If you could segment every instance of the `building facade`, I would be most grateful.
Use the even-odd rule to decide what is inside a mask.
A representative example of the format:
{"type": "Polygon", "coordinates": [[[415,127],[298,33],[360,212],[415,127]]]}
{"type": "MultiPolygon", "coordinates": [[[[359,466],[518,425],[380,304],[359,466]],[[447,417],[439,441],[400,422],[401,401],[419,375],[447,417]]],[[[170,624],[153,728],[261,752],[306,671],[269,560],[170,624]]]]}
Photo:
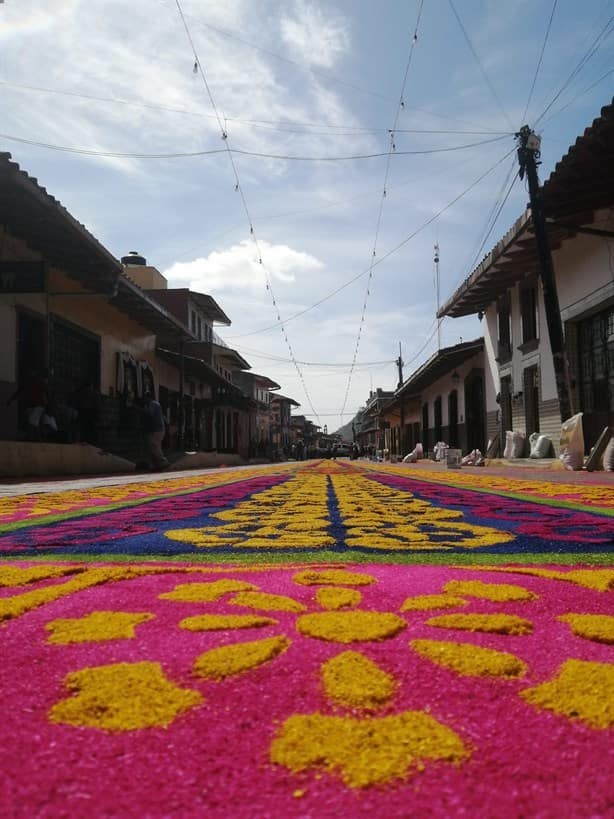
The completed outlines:
{"type": "MultiPolygon", "coordinates": [[[[572,412],[583,412],[584,439],[587,452],[605,427],[614,425],[614,276],[612,258],[614,243],[614,105],[608,105],[560,161],[541,190],[546,218],[561,321],[564,329],[572,412]]],[[[490,438],[498,434],[503,444],[507,430],[548,435],[557,454],[562,420],[531,213],[526,211],[442,308],[439,315],[462,316],[477,313],[484,321],[487,428],[490,438]]]]}

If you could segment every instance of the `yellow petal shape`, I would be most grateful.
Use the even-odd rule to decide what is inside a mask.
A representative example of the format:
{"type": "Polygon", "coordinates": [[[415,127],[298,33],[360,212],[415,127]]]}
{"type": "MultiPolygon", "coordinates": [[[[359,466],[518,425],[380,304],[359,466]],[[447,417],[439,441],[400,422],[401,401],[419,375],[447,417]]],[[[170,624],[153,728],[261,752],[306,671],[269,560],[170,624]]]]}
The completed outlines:
{"type": "Polygon", "coordinates": [[[257,667],[283,653],[290,646],[291,642],[285,635],[256,641],[234,644],[213,649],[202,654],[196,661],[194,665],[194,670],[197,675],[212,680],[221,680],[257,667]]]}
{"type": "Polygon", "coordinates": [[[215,547],[232,545],[241,539],[237,536],[220,535],[218,526],[209,528],[199,528],[171,530],[164,532],[165,537],[172,540],[180,542],[186,542],[196,547],[215,548],[215,547]]]}
{"type": "Polygon", "coordinates": [[[411,641],[410,646],[422,656],[437,664],[450,669],[464,676],[493,676],[509,678],[519,677],[525,673],[526,666],[520,659],[511,654],[481,647],[468,643],[460,643],[422,639],[411,641]]]}
{"type": "Polygon", "coordinates": [[[237,594],[229,600],[229,604],[268,611],[280,611],[301,612],[306,610],[305,606],[292,598],[282,595],[251,591],[244,591],[237,594]]]}
{"type": "Polygon", "coordinates": [[[261,627],[277,624],[278,621],[268,617],[253,615],[211,615],[207,614],[189,617],[182,620],[179,624],[180,628],[192,631],[205,631],[239,629],[261,627]]]}
{"type": "Polygon", "coordinates": [[[581,569],[560,571],[536,568],[520,567],[471,566],[471,570],[495,571],[522,574],[569,582],[591,589],[604,592],[614,588],[614,569],[581,569]]]}
{"type": "Polygon", "coordinates": [[[467,601],[460,597],[449,594],[434,594],[430,595],[423,595],[407,598],[399,609],[402,611],[415,611],[445,608],[453,608],[467,605],[467,601]]]}
{"type": "Polygon", "coordinates": [[[361,708],[374,709],[388,702],[395,692],[396,684],[394,677],[380,668],[373,662],[359,652],[345,651],[324,663],[321,668],[322,681],[326,695],[332,701],[350,708],[361,708]]]}
{"type": "Polygon", "coordinates": [[[381,718],[358,718],[327,716],[322,714],[294,715],[285,721],[271,745],[270,760],[295,772],[314,767],[323,767],[330,772],[339,772],[345,784],[354,788],[359,788],[383,784],[395,779],[403,779],[424,760],[435,760],[458,764],[468,756],[468,751],[455,733],[428,714],[417,711],[410,711],[381,718]]]}
{"type": "Polygon", "coordinates": [[[201,583],[178,584],[173,591],[159,595],[159,599],[165,599],[183,602],[209,602],[216,601],[229,592],[237,592],[257,589],[258,587],[250,583],[244,581],[232,579],[222,579],[216,581],[201,583]]]}
{"type": "Polygon", "coordinates": [[[135,638],[135,627],[141,623],[154,619],[154,615],[149,613],[135,613],[111,611],[97,611],[80,618],[57,619],[47,623],[45,629],[50,632],[48,643],[63,644],[135,638]]]}
{"type": "Polygon", "coordinates": [[[375,583],[376,579],[370,575],[337,569],[328,569],[326,570],[309,570],[298,572],[292,578],[295,583],[303,585],[349,585],[354,586],[369,585],[375,583]]]}
{"type": "Polygon", "coordinates": [[[476,598],[483,599],[495,602],[508,602],[534,600],[537,596],[523,587],[510,584],[505,584],[485,583],[479,580],[469,581],[452,580],[445,584],[444,591],[453,594],[464,595],[476,598]]]}
{"type": "Polygon", "coordinates": [[[557,676],[553,680],[520,692],[521,696],[534,706],[571,718],[576,718],[593,728],[604,729],[614,726],[614,664],[583,661],[570,659],[559,668],[557,676]]]}
{"type": "Polygon", "coordinates": [[[569,623],[572,631],[575,635],[591,640],[610,644],[614,644],[614,616],[593,614],[580,614],[570,613],[557,617],[560,621],[569,623]]]}
{"type": "Polygon", "coordinates": [[[307,636],[329,641],[343,643],[349,643],[355,641],[376,641],[393,637],[407,626],[406,621],[392,613],[385,613],[359,610],[347,612],[336,611],[308,614],[297,619],[297,630],[307,636]]]}
{"type": "Polygon", "coordinates": [[[498,613],[494,614],[462,614],[455,614],[443,615],[429,619],[426,624],[433,627],[514,635],[523,635],[532,633],[533,627],[531,622],[518,616],[498,613]]]}
{"type": "Polygon", "coordinates": [[[180,714],[201,702],[203,697],[196,691],[179,688],[166,677],[159,663],[151,662],[121,663],[87,668],[67,675],[65,682],[68,689],[77,693],[51,707],[49,716],[52,722],[97,728],[113,731],[125,731],[153,727],[166,727],[180,714]]]}
{"type": "Polygon", "coordinates": [[[46,579],[60,577],[73,574],[77,574],[85,570],[83,567],[40,566],[23,568],[10,566],[0,567],[0,587],[6,587],[26,585],[33,582],[46,579]]]}
{"type": "Polygon", "coordinates": [[[353,589],[340,588],[336,587],[324,587],[317,590],[316,595],[316,602],[323,608],[327,610],[336,610],[344,608],[352,608],[356,606],[361,602],[362,596],[359,592],[353,589]]]}

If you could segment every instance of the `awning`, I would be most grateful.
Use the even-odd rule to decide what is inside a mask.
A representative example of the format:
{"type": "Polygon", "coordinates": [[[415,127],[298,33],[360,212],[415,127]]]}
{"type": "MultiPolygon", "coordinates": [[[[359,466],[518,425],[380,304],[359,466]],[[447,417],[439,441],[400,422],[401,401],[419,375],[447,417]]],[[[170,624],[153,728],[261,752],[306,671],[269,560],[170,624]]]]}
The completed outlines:
{"type": "Polygon", "coordinates": [[[484,339],[477,339],[469,342],[465,342],[443,349],[436,353],[399,387],[395,394],[395,404],[401,396],[410,398],[417,397],[423,389],[433,384],[442,377],[453,372],[465,362],[484,349],[484,339]]]}
{"type": "MultiPolygon", "coordinates": [[[[49,264],[60,269],[86,289],[82,296],[95,295],[105,296],[109,303],[163,339],[179,340],[191,337],[188,329],[124,275],[122,265],[108,250],[51,195],[11,159],[11,153],[0,153],[0,224],[6,225],[11,234],[23,241],[49,264]]],[[[80,293],[69,297],[79,299],[80,293]]]]}
{"type": "Polygon", "coordinates": [[[296,401],[292,398],[284,396],[280,394],[271,394],[271,400],[274,401],[278,400],[279,402],[284,401],[289,403],[293,406],[299,407],[300,403],[296,401]]]}
{"type": "Polygon", "coordinates": [[[193,291],[190,291],[190,298],[195,302],[206,317],[212,321],[229,326],[232,322],[212,296],[193,291]]]}
{"type": "Polygon", "coordinates": [[[31,249],[41,254],[47,262],[64,270],[70,276],[92,290],[112,292],[116,281],[122,272],[122,265],[108,250],[51,195],[11,159],[11,153],[0,153],[0,224],[6,225],[12,234],[27,243],[31,249]]]}
{"type": "Polygon", "coordinates": [[[121,275],[117,281],[117,294],[109,299],[109,303],[157,336],[158,341],[164,344],[178,341],[191,339],[192,335],[187,327],[146,294],[132,281],[121,275]]]}
{"type": "Polygon", "coordinates": [[[251,369],[251,365],[235,350],[220,344],[212,343],[213,353],[219,358],[227,362],[230,367],[233,366],[241,370],[247,370],[251,369]]]}
{"type": "MultiPolygon", "coordinates": [[[[548,226],[548,234],[551,251],[558,249],[564,240],[580,232],[593,221],[595,212],[614,205],[614,99],[613,103],[603,108],[600,115],[561,159],[541,189],[548,226]]],[[[438,316],[460,317],[482,311],[507,289],[525,277],[538,272],[538,260],[530,210],[527,210],[438,311],[438,316]]]]}
{"type": "MultiPolygon", "coordinates": [[[[228,381],[203,360],[188,355],[184,355],[184,372],[187,379],[193,379],[202,381],[209,384],[213,387],[220,388],[226,390],[231,394],[240,396],[244,395],[239,388],[235,385],[228,381]]],[[[159,357],[178,369],[181,365],[181,354],[177,352],[167,349],[158,347],[156,351],[159,357]]]]}

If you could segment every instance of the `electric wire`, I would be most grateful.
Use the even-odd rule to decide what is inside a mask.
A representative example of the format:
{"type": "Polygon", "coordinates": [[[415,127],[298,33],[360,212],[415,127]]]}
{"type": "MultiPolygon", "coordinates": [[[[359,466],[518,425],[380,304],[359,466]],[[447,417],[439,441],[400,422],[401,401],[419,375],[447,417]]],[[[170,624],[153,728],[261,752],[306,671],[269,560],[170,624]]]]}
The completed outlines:
{"type": "MultiPolygon", "coordinates": [[[[339,156],[302,156],[266,153],[234,148],[211,149],[191,152],[145,153],[104,151],[100,150],[51,144],[0,133],[0,138],[51,150],[88,156],[127,159],[166,159],[191,158],[221,154],[249,156],[257,158],[287,161],[314,162],[354,161],[388,157],[388,152],[339,156]]],[[[498,136],[488,139],[456,146],[417,150],[401,150],[394,153],[398,156],[439,154],[479,147],[506,139],[508,136],[498,136]]]]}
{"type": "MultiPolygon", "coordinates": [[[[373,267],[382,263],[397,252],[454,205],[475,187],[512,154],[516,151],[515,146],[485,171],[473,182],[459,194],[398,244],[375,261],[373,267]]],[[[352,277],[337,288],[319,300],[286,318],[283,323],[288,323],[302,316],[323,304],[369,273],[369,267],[352,277]]],[[[271,325],[249,332],[226,337],[229,340],[257,335],[275,329],[277,325],[271,325]]]]}
{"type": "Polygon", "coordinates": [[[279,54],[273,51],[251,42],[227,30],[211,24],[193,15],[184,15],[195,22],[199,25],[203,26],[227,38],[232,39],[255,50],[265,54],[287,64],[296,66],[314,75],[335,83],[339,84],[351,90],[370,96],[376,97],[383,100],[390,101],[392,98],[378,92],[370,90],[349,82],[333,75],[321,71],[310,66],[279,54]]]}
{"type": "MultiPolygon", "coordinates": [[[[0,79],[0,85],[17,89],[84,99],[90,101],[94,101],[180,114],[215,120],[215,115],[204,112],[166,106],[142,100],[103,96],[73,91],[26,84],[0,79]]],[[[278,130],[283,133],[304,133],[299,130],[289,130],[287,126],[299,128],[326,128],[333,132],[331,135],[344,136],[384,133],[390,132],[388,128],[349,126],[345,123],[309,122],[290,120],[270,120],[248,119],[226,116],[224,121],[246,125],[264,127],[268,130],[278,130]]],[[[503,135],[509,132],[486,129],[478,129],[474,127],[470,130],[454,129],[397,129],[397,133],[473,135],[503,135]]],[[[464,123],[466,121],[417,108],[412,108],[413,112],[424,113],[437,118],[464,123]]],[[[320,134],[305,130],[304,135],[329,135],[325,132],[320,134]]]]}
{"type": "Polygon", "coordinates": [[[483,66],[479,56],[473,45],[471,40],[454,4],[453,0],[449,0],[449,4],[455,16],[463,34],[466,42],[492,95],[500,109],[510,128],[513,132],[514,127],[499,97],[483,66]]]}
{"type": "MultiPolygon", "coordinates": [[[[251,357],[261,358],[281,363],[292,363],[291,359],[266,353],[262,351],[249,348],[242,345],[237,345],[237,350],[245,353],[251,357]]],[[[350,362],[318,362],[297,360],[297,362],[303,366],[310,366],[328,368],[346,368],[350,366],[350,362]]],[[[389,364],[394,363],[394,360],[385,360],[366,362],[357,362],[356,368],[364,368],[389,364]]]]}
{"type": "Polygon", "coordinates": [[[490,236],[518,178],[516,171],[516,157],[514,157],[498,193],[489,212],[485,223],[483,237],[476,252],[471,256],[472,260],[467,267],[468,271],[456,284],[455,291],[458,287],[473,271],[478,262],[482,257],[483,250],[490,236]],[[507,191],[504,196],[504,191],[509,184],[507,191]]]}
{"type": "Polygon", "coordinates": [[[542,129],[553,119],[569,107],[575,102],[598,85],[609,76],[614,73],[614,68],[611,68],[595,81],[581,91],[577,94],[563,106],[546,118],[542,124],[542,129]]]}
{"type": "Polygon", "coordinates": [[[192,37],[179,0],[175,0],[177,8],[195,59],[194,65],[202,79],[213,111],[217,118],[218,123],[235,179],[235,191],[239,193],[250,229],[258,259],[265,277],[266,288],[270,295],[274,307],[281,332],[300,380],[305,395],[309,405],[316,418],[319,420],[317,412],[314,407],[299,364],[298,364],[284,324],[283,324],[280,312],[273,289],[271,279],[268,270],[264,264],[258,239],[255,233],[248,204],[241,184],[232,152],[228,143],[228,136],[222,122],[192,37]]]}
{"type": "Polygon", "coordinates": [[[373,269],[376,256],[385,200],[387,193],[387,187],[390,170],[391,156],[396,151],[395,138],[395,131],[401,111],[405,108],[404,96],[413,56],[418,39],[418,31],[423,10],[424,0],[420,0],[416,22],[403,78],[399,100],[396,107],[393,123],[390,133],[390,145],[386,162],[383,187],[379,205],[373,247],[362,309],[352,361],[348,375],[344,399],[340,415],[342,415],[346,407],[356,360],[358,355],[373,276],[373,269]]]}
{"type": "Polygon", "coordinates": [[[582,70],[598,50],[604,41],[614,29],[613,23],[614,21],[614,16],[611,16],[602,28],[582,57],[568,76],[562,85],[535,121],[534,125],[537,126],[539,123],[561,95],[582,70]]]}
{"type": "Polygon", "coordinates": [[[554,0],[549,20],[547,26],[539,57],[533,78],[526,105],[521,120],[521,124],[524,123],[533,95],[534,90],[541,66],[547,43],[549,38],[551,28],[558,1],[559,0],[554,0]]]}

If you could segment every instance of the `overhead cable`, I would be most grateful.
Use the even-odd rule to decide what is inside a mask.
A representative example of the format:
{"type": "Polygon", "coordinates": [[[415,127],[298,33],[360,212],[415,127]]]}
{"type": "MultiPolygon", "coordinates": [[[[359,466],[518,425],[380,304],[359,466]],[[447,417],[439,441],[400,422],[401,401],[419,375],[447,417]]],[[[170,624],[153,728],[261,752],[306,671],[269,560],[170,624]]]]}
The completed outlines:
{"type": "Polygon", "coordinates": [[[557,6],[558,0],[554,0],[541,49],[537,65],[534,74],[527,101],[521,120],[521,125],[524,124],[528,109],[531,102],[537,79],[542,62],[546,46],[548,41],[553,19],[557,6]]]}
{"type": "Polygon", "coordinates": [[[611,68],[600,77],[573,97],[564,105],[544,120],[542,124],[542,129],[554,118],[564,111],[576,101],[602,82],[605,79],[609,76],[614,73],[614,68],[611,68]]]}
{"type": "Polygon", "coordinates": [[[373,91],[354,84],[330,74],[318,70],[310,66],[279,54],[273,51],[251,42],[227,30],[211,24],[193,15],[187,15],[199,25],[201,25],[227,38],[235,40],[248,47],[288,64],[296,66],[314,75],[335,83],[342,85],[348,89],[384,100],[390,100],[391,98],[379,92],[373,91]]]}
{"type": "Polygon", "coordinates": [[[535,121],[534,125],[537,126],[556,101],[599,49],[604,41],[614,30],[614,16],[611,16],[591,44],[559,89],[539,116],[535,121]]]}
{"type": "MultiPolygon", "coordinates": [[[[472,183],[453,199],[397,245],[374,261],[373,267],[378,265],[397,252],[454,205],[481,182],[487,176],[516,151],[515,146],[484,172],[472,183]]],[[[304,315],[337,295],[352,284],[368,274],[371,266],[354,276],[328,294],[309,306],[293,314],[285,319],[283,323],[288,323],[304,315]]],[[[250,332],[227,337],[228,340],[247,337],[260,334],[275,329],[278,325],[270,325],[250,332]]]]}
{"type": "Polygon", "coordinates": [[[203,82],[212,108],[216,116],[220,130],[220,134],[224,142],[235,180],[235,191],[239,193],[259,262],[265,276],[266,289],[269,293],[277,316],[278,324],[296,370],[299,376],[303,390],[309,405],[316,417],[318,416],[315,410],[300,367],[297,361],[285,327],[282,321],[280,310],[274,293],[270,274],[264,263],[259,242],[255,232],[249,208],[241,183],[238,172],[230,146],[226,129],[222,122],[202,65],[181,6],[180,0],[175,0],[178,11],[185,30],[186,35],[194,56],[194,67],[201,77],[203,82]]]}
{"type": "Polygon", "coordinates": [[[485,70],[478,54],[471,40],[454,4],[453,0],[449,0],[450,6],[457,20],[468,46],[491,93],[512,131],[514,131],[514,127],[496,91],[485,70]]]}
{"type": "MultiPolygon", "coordinates": [[[[144,100],[102,96],[80,92],[19,83],[0,78],[0,85],[18,89],[77,98],[93,101],[136,107],[209,119],[216,119],[213,114],[181,108],[166,106],[144,100]]],[[[344,136],[384,133],[390,132],[388,128],[349,126],[345,123],[309,122],[290,120],[266,120],[238,118],[226,115],[224,121],[259,127],[267,126],[267,130],[278,130],[282,132],[294,133],[290,128],[326,128],[333,132],[331,135],[344,136]]],[[[502,135],[506,133],[502,131],[479,129],[474,127],[470,130],[448,129],[397,129],[397,133],[436,134],[479,135],[502,135]]],[[[413,107],[412,112],[424,113],[430,116],[452,121],[465,122],[455,118],[413,107]]],[[[305,131],[305,135],[328,135],[305,131]]],[[[298,129],[296,133],[303,133],[298,129]]]]}
{"type": "Polygon", "coordinates": [[[401,111],[405,108],[404,97],[409,73],[415,48],[418,40],[418,31],[424,4],[424,0],[420,0],[416,22],[401,87],[400,97],[396,107],[393,124],[390,130],[390,145],[386,161],[382,193],[380,198],[373,245],[365,292],[352,361],[348,375],[344,399],[340,415],[343,415],[348,399],[354,369],[360,345],[373,275],[374,262],[376,258],[378,242],[387,190],[391,159],[392,154],[396,152],[395,131],[401,111]]]}
{"type": "MultiPolygon", "coordinates": [[[[51,144],[1,133],[0,138],[47,149],[89,156],[128,159],[166,159],[189,158],[221,154],[250,156],[258,158],[288,161],[321,162],[352,161],[388,157],[388,152],[340,156],[302,156],[264,153],[233,148],[226,148],[187,152],[149,153],[115,152],[51,144]]],[[[452,152],[486,145],[506,139],[506,135],[456,146],[418,150],[402,150],[394,152],[399,156],[412,155],[423,155],[452,152]]]]}

